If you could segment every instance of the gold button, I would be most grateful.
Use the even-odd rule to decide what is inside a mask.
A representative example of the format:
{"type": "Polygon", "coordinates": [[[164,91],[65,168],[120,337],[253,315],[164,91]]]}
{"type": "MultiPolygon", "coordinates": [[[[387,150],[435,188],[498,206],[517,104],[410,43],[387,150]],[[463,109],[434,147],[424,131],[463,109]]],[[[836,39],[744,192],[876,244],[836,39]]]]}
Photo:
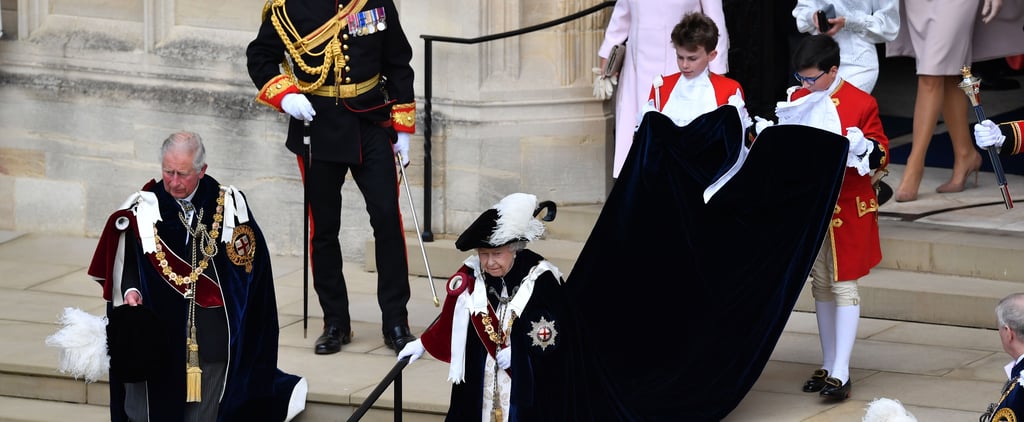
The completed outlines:
{"type": "Polygon", "coordinates": [[[343,44],[342,48],[344,51],[348,51],[349,49],[349,45],[345,44],[343,44]]]}
{"type": "Polygon", "coordinates": [[[346,61],[349,61],[350,60],[350,56],[346,54],[343,56],[346,61]]]}
{"type": "Polygon", "coordinates": [[[349,70],[351,70],[349,66],[345,66],[344,71],[347,73],[351,71],[349,70]]]}
{"type": "Polygon", "coordinates": [[[345,81],[346,84],[351,83],[351,78],[346,76],[345,81]]]}
{"type": "Polygon", "coordinates": [[[342,39],[344,40],[348,40],[349,38],[348,34],[343,34],[342,39]]]}

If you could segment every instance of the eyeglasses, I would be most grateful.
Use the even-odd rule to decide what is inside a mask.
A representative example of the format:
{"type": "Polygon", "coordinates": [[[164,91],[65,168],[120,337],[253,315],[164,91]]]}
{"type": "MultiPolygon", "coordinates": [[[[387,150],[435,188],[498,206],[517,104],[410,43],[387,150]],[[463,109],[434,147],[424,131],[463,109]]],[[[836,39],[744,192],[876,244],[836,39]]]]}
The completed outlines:
{"type": "Polygon", "coordinates": [[[796,72],[793,75],[796,80],[801,83],[806,83],[812,85],[816,83],[816,81],[827,73],[827,71],[822,71],[820,74],[814,77],[805,77],[796,72]]]}

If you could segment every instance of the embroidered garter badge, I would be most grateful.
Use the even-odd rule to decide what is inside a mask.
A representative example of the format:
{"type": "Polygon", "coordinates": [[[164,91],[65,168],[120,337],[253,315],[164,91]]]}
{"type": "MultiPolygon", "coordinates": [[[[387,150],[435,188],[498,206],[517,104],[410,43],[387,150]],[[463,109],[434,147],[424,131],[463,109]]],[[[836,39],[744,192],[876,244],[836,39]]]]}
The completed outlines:
{"type": "Polygon", "coordinates": [[[548,321],[542,316],[539,321],[531,322],[532,328],[528,334],[530,335],[533,341],[532,346],[538,346],[544,351],[549,346],[554,346],[558,333],[555,327],[555,321],[548,321]]]}
{"type": "Polygon", "coordinates": [[[991,420],[994,422],[997,421],[1004,422],[1002,421],[1011,422],[1016,422],[1017,420],[1016,416],[1012,409],[1008,408],[1000,408],[995,414],[991,420]]]}
{"type": "Polygon", "coordinates": [[[228,256],[232,263],[238,266],[244,266],[247,273],[251,273],[253,267],[252,263],[254,259],[256,248],[256,242],[255,235],[251,227],[244,225],[240,225],[234,228],[232,238],[227,249],[228,256]]]}

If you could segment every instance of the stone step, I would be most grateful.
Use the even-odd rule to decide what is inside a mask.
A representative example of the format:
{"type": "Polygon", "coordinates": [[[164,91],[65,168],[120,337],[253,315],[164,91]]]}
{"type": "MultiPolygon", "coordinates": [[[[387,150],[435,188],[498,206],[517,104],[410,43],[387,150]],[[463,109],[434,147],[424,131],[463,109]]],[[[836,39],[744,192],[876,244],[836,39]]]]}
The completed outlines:
{"type": "Polygon", "coordinates": [[[0,396],[0,420],[5,421],[30,422],[39,422],[66,421],[71,420],[81,422],[94,422],[110,421],[109,407],[102,405],[63,402],[50,399],[34,399],[5,396],[0,396]]]}
{"type": "MultiPolygon", "coordinates": [[[[883,260],[869,275],[861,280],[862,315],[866,317],[988,328],[992,326],[992,310],[999,298],[1024,287],[1024,259],[1024,243],[1019,232],[943,225],[884,218],[880,219],[880,232],[883,260]]],[[[600,212],[600,205],[560,207],[555,221],[548,223],[545,238],[531,243],[529,247],[549,259],[568,276],[600,212]]],[[[423,243],[433,278],[446,279],[470,254],[456,250],[453,238],[443,237],[423,243]]],[[[428,274],[416,233],[409,233],[407,239],[410,274],[422,276],[428,274]]],[[[795,309],[813,311],[813,301],[809,296],[809,282],[795,309]]],[[[375,259],[371,252],[365,256],[364,269],[374,271],[375,259]]],[[[374,251],[371,238],[366,247],[367,251],[374,251]]],[[[444,284],[435,279],[435,285],[442,289],[444,284]]]]}

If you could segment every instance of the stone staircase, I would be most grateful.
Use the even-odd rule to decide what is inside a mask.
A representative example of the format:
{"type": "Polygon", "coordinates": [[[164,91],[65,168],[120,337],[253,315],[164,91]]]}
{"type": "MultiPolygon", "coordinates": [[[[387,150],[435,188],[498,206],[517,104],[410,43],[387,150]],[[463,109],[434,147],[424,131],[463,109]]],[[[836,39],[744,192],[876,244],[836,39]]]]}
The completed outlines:
{"type": "MultiPolygon", "coordinates": [[[[1024,287],[1024,236],[1018,231],[907,221],[881,213],[880,226],[883,260],[870,274],[859,281],[863,317],[981,328],[990,328],[995,326],[994,307],[1000,298],[1024,287]]],[[[529,247],[553,262],[568,276],[601,210],[601,205],[560,206],[556,220],[547,224],[546,238],[531,243],[529,247]]],[[[443,297],[444,280],[457,268],[468,255],[454,248],[454,238],[447,237],[424,243],[439,297],[443,297]]],[[[425,276],[426,271],[416,234],[409,233],[407,241],[411,274],[425,276]]],[[[797,303],[795,310],[814,312],[813,300],[808,282],[797,303]]],[[[375,261],[372,253],[366,255],[364,270],[373,271],[375,261]]],[[[373,251],[371,239],[365,250],[373,251]]]]}

